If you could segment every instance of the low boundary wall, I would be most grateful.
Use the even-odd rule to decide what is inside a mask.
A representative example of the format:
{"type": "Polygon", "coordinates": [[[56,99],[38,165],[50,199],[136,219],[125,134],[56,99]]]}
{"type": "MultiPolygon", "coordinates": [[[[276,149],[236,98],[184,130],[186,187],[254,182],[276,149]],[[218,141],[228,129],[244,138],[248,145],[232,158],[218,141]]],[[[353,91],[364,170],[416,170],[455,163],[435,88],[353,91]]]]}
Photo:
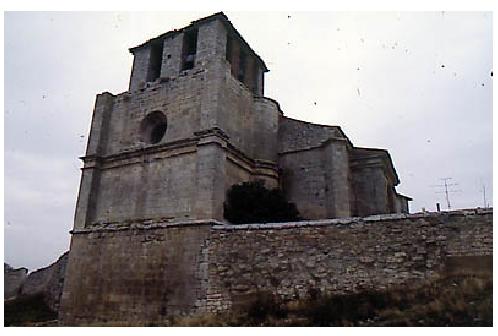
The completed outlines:
{"type": "Polygon", "coordinates": [[[377,215],[364,218],[351,218],[271,224],[230,225],[212,221],[200,221],[171,224],[133,225],[129,228],[113,227],[77,231],[73,233],[60,314],[61,322],[69,325],[119,323],[127,325],[145,325],[162,321],[173,315],[226,311],[244,303],[257,291],[270,291],[289,301],[306,295],[311,287],[326,293],[340,293],[369,289],[381,289],[426,280],[469,267],[473,271],[491,271],[492,245],[492,209],[473,209],[449,212],[387,215],[377,215]]]}

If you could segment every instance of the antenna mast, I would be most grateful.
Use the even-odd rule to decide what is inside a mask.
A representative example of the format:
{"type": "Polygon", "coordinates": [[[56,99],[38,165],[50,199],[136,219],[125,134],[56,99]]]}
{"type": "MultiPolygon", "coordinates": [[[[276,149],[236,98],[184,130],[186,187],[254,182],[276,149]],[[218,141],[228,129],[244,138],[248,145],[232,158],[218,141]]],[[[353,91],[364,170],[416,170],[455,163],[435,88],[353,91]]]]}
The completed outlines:
{"type": "Polygon", "coordinates": [[[486,193],[486,189],[484,184],[482,185],[483,189],[483,194],[484,208],[488,207],[487,206],[486,193]]]}
{"type": "Polygon", "coordinates": [[[448,187],[455,186],[459,185],[457,184],[459,183],[448,183],[449,180],[453,180],[452,179],[451,177],[447,177],[445,178],[439,178],[445,183],[441,185],[434,185],[431,187],[444,187],[444,191],[438,192],[436,193],[445,193],[445,196],[447,204],[448,209],[451,209],[451,205],[449,195],[450,192],[458,192],[462,190],[448,190],[448,187]]]}

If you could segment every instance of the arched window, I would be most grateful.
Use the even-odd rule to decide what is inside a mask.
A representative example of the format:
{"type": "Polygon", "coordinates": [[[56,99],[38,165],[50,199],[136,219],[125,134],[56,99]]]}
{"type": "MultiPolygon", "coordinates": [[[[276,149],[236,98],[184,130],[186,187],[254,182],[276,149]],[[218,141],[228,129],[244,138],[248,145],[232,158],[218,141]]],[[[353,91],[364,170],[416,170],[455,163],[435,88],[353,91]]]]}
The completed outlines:
{"type": "Polygon", "coordinates": [[[141,123],[141,129],[142,141],[153,144],[160,142],[164,136],[167,128],[167,118],[162,112],[158,111],[154,111],[146,116],[141,123]]]}

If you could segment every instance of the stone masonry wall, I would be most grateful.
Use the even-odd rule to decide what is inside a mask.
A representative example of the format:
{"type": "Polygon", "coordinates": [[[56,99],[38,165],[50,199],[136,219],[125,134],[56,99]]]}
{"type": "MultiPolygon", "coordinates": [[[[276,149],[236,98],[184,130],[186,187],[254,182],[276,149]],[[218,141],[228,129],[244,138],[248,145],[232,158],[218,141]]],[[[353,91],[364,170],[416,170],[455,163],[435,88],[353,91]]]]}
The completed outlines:
{"type": "Polygon", "coordinates": [[[224,225],[214,226],[208,246],[209,272],[208,311],[222,311],[226,307],[232,308],[244,302],[257,291],[271,291],[289,300],[304,297],[312,287],[326,293],[341,293],[367,289],[381,289],[428,279],[442,275],[445,271],[446,259],[454,255],[471,257],[492,256],[492,211],[477,211],[404,215],[373,216],[365,218],[354,218],[278,224],[224,225]]]}
{"type": "Polygon", "coordinates": [[[95,209],[95,217],[93,222],[115,222],[138,218],[167,218],[176,217],[181,218],[192,215],[194,197],[192,197],[196,189],[196,152],[171,155],[171,153],[161,153],[150,155],[143,160],[138,159],[130,164],[102,169],[98,189],[99,193],[95,209]]]}
{"type": "Polygon", "coordinates": [[[126,229],[82,231],[73,235],[59,318],[64,325],[104,325],[109,322],[131,325],[145,325],[150,322],[164,321],[168,316],[185,314],[196,310],[205,294],[207,285],[206,278],[207,265],[204,249],[210,230],[209,225],[190,225],[179,226],[145,226],[126,229]]]}
{"type": "Polygon", "coordinates": [[[348,145],[346,141],[334,140],[326,143],[321,146],[303,151],[294,151],[279,155],[279,165],[282,170],[282,184],[286,197],[297,206],[302,218],[309,219],[351,217],[350,202],[351,189],[349,176],[350,172],[349,168],[348,145]]]}
{"type": "Polygon", "coordinates": [[[327,182],[325,172],[326,167],[322,148],[315,148],[315,149],[299,152],[293,152],[280,157],[279,166],[283,167],[282,174],[283,190],[288,200],[295,203],[300,213],[301,217],[308,219],[327,218],[327,182]]]}
{"type": "Polygon", "coordinates": [[[310,219],[332,218],[351,217],[351,195],[349,157],[350,144],[338,127],[319,125],[281,116],[278,135],[279,156],[278,160],[282,173],[283,188],[287,198],[296,204],[303,218],[310,219]]]}
{"type": "Polygon", "coordinates": [[[343,137],[338,127],[332,126],[314,124],[309,122],[302,121],[282,116],[280,122],[278,134],[279,140],[279,152],[284,153],[292,151],[298,151],[320,146],[325,141],[332,137],[343,137]]]}
{"type": "Polygon", "coordinates": [[[361,169],[356,169],[352,171],[352,182],[355,198],[355,207],[353,213],[354,216],[367,216],[373,213],[385,213],[387,208],[387,188],[386,186],[388,182],[382,167],[365,167],[361,169]]]}
{"type": "Polygon", "coordinates": [[[476,263],[484,257],[492,258],[492,209],[476,209],[443,213],[402,214],[288,223],[235,225],[199,221],[171,224],[138,224],[126,229],[122,228],[78,231],[73,235],[60,312],[61,323],[65,325],[148,325],[167,320],[168,316],[227,311],[243,304],[258,291],[270,291],[290,300],[305,296],[311,287],[326,292],[342,293],[366,289],[381,289],[434,278],[444,274],[449,260],[455,265],[454,258],[466,258],[465,262],[476,263]]]}

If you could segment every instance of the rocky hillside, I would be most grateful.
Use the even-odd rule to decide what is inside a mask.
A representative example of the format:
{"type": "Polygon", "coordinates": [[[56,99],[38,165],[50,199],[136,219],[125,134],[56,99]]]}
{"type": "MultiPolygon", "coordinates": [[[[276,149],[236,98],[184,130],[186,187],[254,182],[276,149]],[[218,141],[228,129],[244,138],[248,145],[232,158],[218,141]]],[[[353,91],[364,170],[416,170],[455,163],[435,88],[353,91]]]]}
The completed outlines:
{"type": "Polygon", "coordinates": [[[14,269],[4,262],[4,277],[5,281],[4,288],[5,300],[11,300],[32,297],[41,297],[48,307],[53,311],[57,312],[58,310],[63,287],[65,271],[69,252],[65,252],[56,262],[46,267],[37,270],[28,274],[26,268],[14,269]]]}

